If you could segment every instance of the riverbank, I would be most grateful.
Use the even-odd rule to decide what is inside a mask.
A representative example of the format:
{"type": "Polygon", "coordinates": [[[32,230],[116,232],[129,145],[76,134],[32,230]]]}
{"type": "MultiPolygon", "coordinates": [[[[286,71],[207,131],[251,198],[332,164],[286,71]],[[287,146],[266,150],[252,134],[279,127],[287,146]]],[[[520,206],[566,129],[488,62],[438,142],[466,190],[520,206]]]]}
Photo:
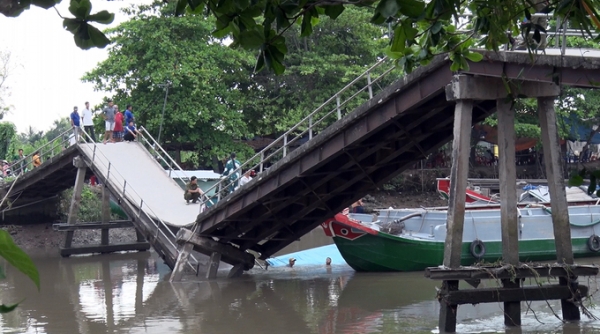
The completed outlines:
{"type": "MultiPolygon", "coordinates": [[[[46,249],[52,251],[57,251],[60,246],[64,243],[66,232],[62,232],[54,231],[52,227],[52,223],[47,223],[43,224],[9,225],[0,227],[10,233],[15,243],[24,249],[46,249]]],[[[73,242],[73,246],[100,244],[100,230],[79,230],[74,233],[73,242]]],[[[119,243],[136,242],[136,236],[135,229],[131,228],[126,228],[122,229],[111,229],[109,232],[109,239],[111,243],[119,243]]]]}
{"type": "MultiPolygon", "coordinates": [[[[400,192],[393,190],[391,191],[379,191],[365,196],[364,201],[367,211],[383,208],[402,208],[443,206],[447,205],[447,201],[443,200],[434,192],[400,192]]],[[[44,223],[40,224],[14,225],[1,226],[1,228],[9,232],[17,245],[25,249],[44,249],[55,250],[63,244],[66,232],[58,232],[53,230],[52,223],[44,223]]],[[[73,246],[96,244],[100,243],[100,230],[79,230],[74,233],[73,246]]],[[[111,229],[109,233],[110,243],[124,243],[136,241],[136,234],[134,228],[125,228],[123,229],[111,229]]],[[[94,216],[90,211],[86,216],[94,216]]],[[[92,211],[90,207],[85,209],[92,211]]],[[[92,208],[99,211],[99,208],[92,208]]]]}

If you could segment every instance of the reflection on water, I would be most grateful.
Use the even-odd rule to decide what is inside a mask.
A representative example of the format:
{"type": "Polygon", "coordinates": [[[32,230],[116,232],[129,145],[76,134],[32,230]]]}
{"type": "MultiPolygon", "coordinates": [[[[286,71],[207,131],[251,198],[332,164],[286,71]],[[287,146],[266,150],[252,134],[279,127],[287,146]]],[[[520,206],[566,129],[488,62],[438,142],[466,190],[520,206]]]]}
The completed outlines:
{"type": "MultiPolygon", "coordinates": [[[[200,280],[174,284],[168,282],[169,270],[153,253],[118,254],[64,259],[50,255],[38,256],[35,260],[41,273],[42,288],[39,294],[31,282],[10,268],[1,284],[0,298],[6,305],[26,297],[16,311],[0,316],[0,332],[5,333],[314,333],[318,334],[389,333],[436,333],[439,306],[435,298],[437,283],[424,278],[422,273],[356,273],[346,266],[298,268],[255,269],[241,278],[233,280],[221,279],[210,281],[200,280]]],[[[552,312],[560,313],[559,301],[533,303],[530,311],[523,315],[523,328],[519,331],[507,331],[507,333],[590,333],[600,331],[600,321],[585,319],[579,323],[563,325],[552,312]]],[[[505,332],[500,303],[476,306],[460,306],[458,331],[462,333],[492,333],[505,332]]],[[[588,283],[593,291],[597,288],[595,279],[588,283]]],[[[600,317],[600,310],[592,309],[593,314],[600,317]]]]}

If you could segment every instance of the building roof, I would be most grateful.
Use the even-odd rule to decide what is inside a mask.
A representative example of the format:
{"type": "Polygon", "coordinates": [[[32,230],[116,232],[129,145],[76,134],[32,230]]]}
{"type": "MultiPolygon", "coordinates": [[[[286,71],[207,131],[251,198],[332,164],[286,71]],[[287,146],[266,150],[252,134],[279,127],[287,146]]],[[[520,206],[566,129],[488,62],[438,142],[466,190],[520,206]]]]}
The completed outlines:
{"type": "MultiPolygon", "coordinates": [[[[212,170],[190,170],[186,171],[172,171],[171,173],[171,177],[176,178],[184,178],[188,179],[192,177],[192,176],[196,176],[199,179],[209,180],[213,180],[220,179],[221,175],[217,173],[216,173],[212,170]]],[[[166,170],[167,174],[170,171],[166,170]]]]}

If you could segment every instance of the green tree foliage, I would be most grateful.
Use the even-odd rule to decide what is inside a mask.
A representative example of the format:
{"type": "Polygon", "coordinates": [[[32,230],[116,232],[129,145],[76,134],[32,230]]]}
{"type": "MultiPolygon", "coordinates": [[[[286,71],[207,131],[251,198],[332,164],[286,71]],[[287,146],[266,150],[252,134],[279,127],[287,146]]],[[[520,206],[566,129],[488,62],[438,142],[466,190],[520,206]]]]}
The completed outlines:
{"type": "Polygon", "coordinates": [[[192,143],[198,152],[202,152],[205,159],[213,155],[224,157],[231,151],[248,152],[249,148],[233,141],[249,132],[242,115],[244,96],[239,86],[251,86],[250,75],[253,64],[253,57],[244,51],[225,47],[220,40],[211,36],[210,31],[212,23],[202,16],[178,18],[166,11],[167,7],[144,7],[139,9],[135,18],[107,32],[116,43],[109,49],[109,58],[98,65],[95,69],[84,76],[83,80],[94,83],[96,89],[116,92],[113,98],[122,111],[127,104],[133,104],[137,124],[146,127],[155,137],[159,130],[165,92],[159,85],[167,82],[171,85],[166,106],[161,141],[169,146],[184,143],[192,143]]]}
{"type": "Polygon", "coordinates": [[[116,92],[112,98],[122,108],[132,103],[138,124],[144,125],[155,137],[159,129],[165,90],[158,85],[170,82],[161,142],[172,147],[193,145],[200,165],[211,166],[211,156],[223,158],[234,150],[243,161],[253,152],[240,141],[259,135],[278,135],[298,122],[376,61],[387,41],[384,35],[387,31],[376,26],[361,23],[371,15],[365,9],[350,8],[336,20],[324,18],[309,38],[298,38],[299,27],[292,27],[285,33],[294,36],[285,64],[288,69],[284,75],[276,76],[266,72],[253,74],[255,54],[242,49],[228,47],[210,34],[213,24],[208,18],[188,16],[179,18],[172,15],[170,6],[155,4],[141,7],[135,11],[135,18],[108,32],[115,43],[109,50],[109,58],[84,76],[83,80],[94,84],[96,89],[116,92]]]}
{"type": "Polygon", "coordinates": [[[10,153],[10,150],[12,146],[16,136],[16,128],[14,124],[10,122],[0,122],[0,157],[8,157],[10,153]]]}
{"type": "Polygon", "coordinates": [[[70,130],[71,126],[68,118],[61,118],[53,122],[53,126],[47,132],[35,130],[30,126],[26,132],[14,135],[8,150],[4,156],[8,160],[14,161],[18,158],[17,153],[18,149],[24,149],[24,155],[29,155],[41,147],[60,136],[60,138],[44,149],[48,155],[51,151],[55,154],[62,150],[65,144],[67,143],[70,133],[65,131],[70,130]]]}
{"type": "MultiPolygon", "coordinates": [[[[235,45],[257,53],[256,69],[266,67],[281,75],[285,69],[285,58],[293,41],[285,34],[292,26],[298,26],[302,38],[311,35],[323,17],[337,19],[346,9],[354,7],[367,7],[370,12],[369,22],[380,25],[390,24],[394,31],[394,36],[390,43],[388,53],[408,72],[416,66],[429,62],[435,54],[449,52],[453,71],[467,67],[467,59],[475,61],[480,60],[481,56],[468,50],[475,45],[495,50],[508,42],[507,30],[519,35],[519,22],[521,18],[531,18],[532,13],[553,11],[557,16],[568,19],[572,27],[589,34],[600,25],[596,8],[600,7],[600,0],[550,0],[546,1],[498,0],[351,0],[172,0],[171,14],[191,16],[198,20],[204,20],[203,15],[215,18],[212,24],[212,34],[219,39],[230,35],[235,45]],[[472,14],[464,31],[457,33],[455,25],[466,12],[472,14]]],[[[113,15],[104,11],[92,15],[90,0],[70,0],[69,10],[74,17],[64,19],[63,26],[73,34],[77,45],[83,48],[107,46],[109,39],[89,22],[112,23],[113,15]]],[[[0,0],[0,13],[9,16],[17,16],[31,5],[47,8],[52,7],[61,0],[0,0]]],[[[533,32],[533,38],[539,42],[541,33],[545,32],[545,27],[530,22],[523,28],[527,32],[533,32]]]]}
{"type": "MultiPolygon", "coordinates": [[[[248,119],[261,134],[270,134],[285,131],[294,125],[366,70],[367,66],[373,65],[382,55],[382,51],[389,40],[387,34],[388,30],[371,24],[364,24],[370,17],[369,10],[350,7],[334,21],[326,16],[319,21],[309,37],[301,37],[301,25],[291,26],[283,35],[288,42],[287,56],[283,64],[286,68],[286,72],[278,77],[266,72],[260,72],[254,76],[254,80],[261,89],[252,93],[258,97],[247,101],[252,109],[247,111],[256,113],[257,117],[248,119]]],[[[369,96],[365,93],[344,109],[351,110],[365,100],[369,96]]],[[[366,85],[366,81],[361,84],[366,85]]]]}
{"type": "MultiPolygon", "coordinates": [[[[81,199],[77,216],[79,221],[84,222],[91,222],[102,221],[102,187],[95,187],[85,184],[82,190],[81,199]]],[[[70,206],[72,199],[73,187],[62,192],[60,196],[59,209],[60,214],[65,221],[68,217],[70,206]]],[[[111,219],[115,220],[122,219],[117,215],[111,212],[111,219]]]]}
{"type": "MultiPolygon", "coordinates": [[[[70,0],[69,12],[74,17],[64,17],[59,14],[63,20],[63,27],[73,34],[75,44],[82,49],[89,49],[93,47],[103,48],[111,42],[100,30],[90,23],[110,24],[114,19],[114,14],[104,10],[91,15],[92,5],[90,0],[70,0]]],[[[10,17],[14,17],[18,16],[32,5],[46,9],[52,8],[62,0],[22,0],[18,1],[10,0],[0,0],[0,12],[6,16],[10,17]]]]}
{"type": "MultiPolygon", "coordinates": [[[[530,17],[532,12],[553,10],[560,17],[569,17],[572,25],[588,32],[593,29],[592,19],[599,17],[595,10],[600,2],[593,0],[562,0],[544,1],[498,0],[475,1],[443,0],[373,0],[339,1],[333,0],[273,1],[203,0],[178,0],[177,14],[206,12],[217,18],[214,34],[222,36],[228,34],[232,36],[234,43],[248,49],[256,49],[260,51],[257,62],[257,68],[265,65],[279,74],[284,71],[283,60],[290,44],[282,33],[298,22],[302,36],[310,36],[321,17],[326,16],[335,19],[349,6],[366,6],[371,8],[371,22],[377,24],[390,23],[394,30],[394,37],[390,43],[389,52],[409,72],[413,67],[429,62],[436,53],[449,52],[455,70],[467,67],[467,59],[475,61],[481,59],[479,55],[471,53],[468,48],[476,44],[495,50],[508,41],[507,30],[517,35],[519,18],[530,17]],[[454,24],[465,11],[474,14],[465,34],[457,34],[454,24]],[[480,36],[486,36],[477,41],[480,36]]],[[[526,27],[538,36],[544,28],[536,25],[526,27]]]]}

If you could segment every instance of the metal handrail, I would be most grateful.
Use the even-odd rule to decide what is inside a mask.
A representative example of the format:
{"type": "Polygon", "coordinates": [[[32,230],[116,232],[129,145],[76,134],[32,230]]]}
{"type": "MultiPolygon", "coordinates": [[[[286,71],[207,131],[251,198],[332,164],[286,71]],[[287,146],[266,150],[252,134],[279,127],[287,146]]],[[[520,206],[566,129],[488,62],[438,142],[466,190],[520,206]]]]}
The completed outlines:
{"type": "Polygon", "coordinates": [[[39,151],[40,159],[49,152],[51,152],[50,159],[51,159],[62,151],[62,149],[55,153],[55,149],[62,147],[62,144],[69,141],[69,137],[65,137],[65,135],[73,131],[72,129],[68,129],[57,136],[45,144],[36,149],[31,153],[18,160],[10,165],[9,166],[11,171],[14,175],[17,169],[22,173],[25,173],[22,169],[33,164],[32,158],[35,153],[39,151]],[[60,140],[58,139],[62,139],[57,147],[55,144],[60,140]],[[52,147],[48,149],[48,148],[52,143],[52,147]],[[24,166],[20,164],[25,163],[24,166]]]}
{"type": "MultiPolygon", "coordinates": [[[[239,173],[259,158],[258,162],[248,169],[259,169],[259,173],[263,171],[265,163],[271,161],[281,152],[282,157],[287,156],[289,145],[303,138],[308,133],[308,143],[314,138],[313,133],[317,125],[324,124],[327,119],[335,113],[337,114],[335,121],[325,125],[324,129],[342,118],[341,108],[346,106],[350,102],[362,93],[368,90],[369,100],[374,97],[373,89],[374,84],[378,82],[395,68],[393,64],[381,74],[373,79],[371,75],[374,71],[383,65],[391,63],[391,60],[386,57],[377,62],[314,110],[308,115],[278,138],[238,167],[228,174],[239,173]],[[341,103],[341,95],[349,90],[360,81],[366,79],[368,84],[363,86],[348,98],[341,103]],[[322,116],[316,114],[322,111],[329,105],[335,103],[333,108],[322,116]],[[293,136],[293,132],[301,128],[303,126],[307,127],[297,135],[293,136]],[[269,151],[278,145],[282,145],[270,154],[269,151]],[[292,136],[292,140],[287,140],[292,136]]],[[[232,181],[227,177],[222,177],[222,179],[206,191],[207,193],[214,190],[217,194],[217,198],[220,200],[224,191],[231,188],[236,185],[239,180],[232,181]]]]}
{"type": "MultiPolygon", "coordinates": [[[[144,133],[141,137],[144,143],[149,147],[156,153],[156,157],[160,158],[165,164],[168,167],[169,177],[173,177],[171,173],[173,171],[178,171],[183,172],[179,175],[183,175],[184,170],[180,166],[166,151],[142,125],[138,131],[144,133]],[[152,143],[147,139],[148,138],[152,139],[152,143]],[[165,160],[165,156],[167,157],[169,161],[165,160]],[[174,165],[176,169],[173,168],[174,165]]],[[[180,176],[174,176],[178,179],[184,184],[186,183],[186,179],[185,179],[180,176]]],[[[211,204],[215,204],[206,193],[203,194],[211,204]]],[[[140,138],[138,136],[138,143],[140,138]]]]}
{"type": "MultiPolygon", "coordinates": [[[[82,132],[88,140],[89,139],[93,145],[92,163],[100,163],[107,168],[106,182],[111,182],[115,185],[115,189],[121,183],[124,185],[120,193],[124,200],[128,200],[127,196],[128,194],[131,198],[130,200],[133,204],[134,194],[140,201],[138,209],[139,211],[137,215],[139,217],[143,211],[147,218],[153,223],[157,230],[155,234],[161,233],[174,248],[178,251],[178,246],[172,241],[177,238],[170,228],[155,212],[150,206],[146,204],[140,194],[130,185],[128,187],[125,177],[110,163],[110,159],[99,150],[96,149],[97,143],[92,140],[88,133],[82,130],[82,132]],[[108,166],[100,160],[95,160],[98,154],[102,155],[108,162],[108,166]],[[118,182],[115,177],[115,175],[120,177],[123,182],[118,182]],[[173,238],[171,238],[162,230],[166,229],[173,238]],[[161,224],[165,229],[161,229],[161,224]]],[[[197,274],[197,269],[188,260],[188,264],[197,274]]],[[[200,263],[191,253],[190,256],[196,263],[200,263]]]]}

